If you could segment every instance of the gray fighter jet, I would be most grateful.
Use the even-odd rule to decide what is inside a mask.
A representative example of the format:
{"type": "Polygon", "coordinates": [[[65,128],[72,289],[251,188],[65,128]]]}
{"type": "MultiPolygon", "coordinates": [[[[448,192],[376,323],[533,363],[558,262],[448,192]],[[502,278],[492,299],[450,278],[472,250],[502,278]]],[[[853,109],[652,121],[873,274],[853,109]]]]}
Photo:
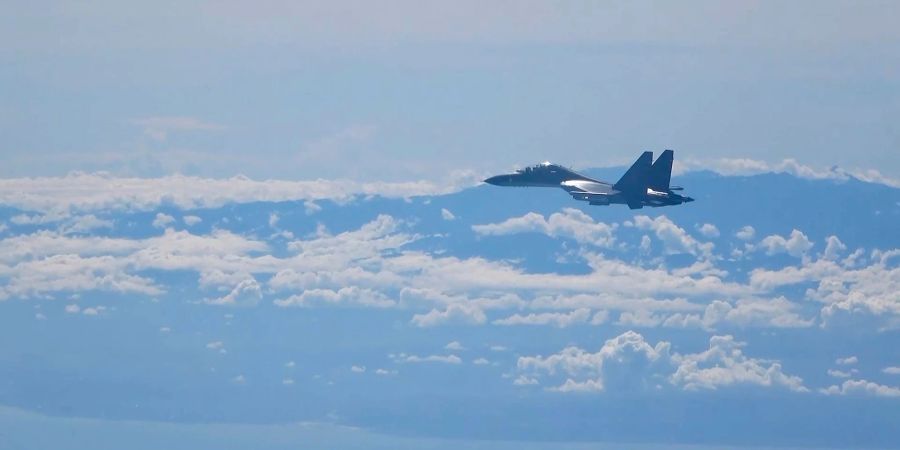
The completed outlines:
{"type": "Polygon", "coordinates": [[[559,187],[568,192],[574,199],[588,202],[592,205],[627,204],[631,209],[639,209],[644,206],[657,207],[693,202],[693,198],[675,193],[683,188],[676,186],[670,186],[671,172],[675,153],[671,150],[665,150],[657,160],[653,163],[653,153],[648,151],[643,153],[624,175],[614,184],[591,178],[559,165],[547,162],[518,170],[514,173],[495,176],[483,181],[499,186],[545,187],[559,187]]]}

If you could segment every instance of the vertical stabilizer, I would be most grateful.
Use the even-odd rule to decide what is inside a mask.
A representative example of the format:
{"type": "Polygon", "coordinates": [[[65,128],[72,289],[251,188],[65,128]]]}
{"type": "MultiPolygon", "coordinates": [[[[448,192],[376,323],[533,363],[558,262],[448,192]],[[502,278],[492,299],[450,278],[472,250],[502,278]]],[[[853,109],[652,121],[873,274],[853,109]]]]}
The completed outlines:
{"type": "Polygon", "coordinates": [[[665,150],[651,166],[649,176],[649,187],[654,190],[663,192],[668,191],[670,187],[671,173],[673,165],[674,155],[673,150],[665,150]]]}
{"type": "Polygon", "coordinates": [[[614,188],[620,191],[627,192],[639,192],[644,193],[648,186],[647,181],[651,168],[653,153],[646,150],[620,179],[615,183],[614,188]]]}

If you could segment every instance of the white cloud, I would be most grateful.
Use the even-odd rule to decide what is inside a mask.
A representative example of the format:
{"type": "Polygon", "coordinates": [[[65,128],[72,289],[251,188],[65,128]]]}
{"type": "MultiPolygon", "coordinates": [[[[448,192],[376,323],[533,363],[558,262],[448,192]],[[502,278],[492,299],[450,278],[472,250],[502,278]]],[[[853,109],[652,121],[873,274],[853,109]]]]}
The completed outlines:
{"type": "Polygon", "coordinates": [[[441,208],[441,215],[444,220],[451,221],[456,219],[455,215],[452,212],[445,208],[441,208]]]}
{"type": "Polygon", "coordinates": [[[349,180],[326,180],[292,181],[277,180],[255,181],[243,176],[215,179],[176,175],[154,178],[139,178],[117,177],[102,173],[91,174],[77,172],[61,177],[0,178],[0,204],[24,210],[60,216],[74,211],[151,211],[164,204],[187,210],[219,207],[232,203],[333,200],[339,202],[346,202],[358,197],[379,196],[390,198],[400,198],[446,194],[478,184],[479,178],[470,173],[455,173],[444,181],[376,182],[362,183],[349,180]]]}
{"type": "Polygon", "coordinates": [[[350,370],[355,373],[362,373],[366,372],[366,367],[364,366],[353,365],[350,370]]]}
{"type": "Polygon", "coordinates": [[[246,383],[247,379],[246,378],[243,374],[241,374],[234,377],[233,377],[231,381],[237,384],[242,384],[246,383]]]}
{"type": "Polygon", "coordinates": [[[854,365],[858,363],[858,358],[855,356],[850,356],[848,357],[840,358],[836,359],[835,363],[839,365],[854,365]]]}
{"type": "Polygon", "coordinates": [[[465,350],[465,348],[460,342],[456,341],[452,341],[443,347],[447,350],[454,351],[461,351],[465,350]]]}
{"type": "Polygon", "coordinates": [[[260,285],[253,277],[243,280],[235,286],[233,290],[226,295],[218,298],[205,300],[204,303],[213,305],[236,306],[251,306],[256,304],[262,297],[262,290],[260,285]]]}
{"type": "Polygon", "coordinates": [[[321,206],[313,200],[305,200],[303,204],[304,206],[304,211],[306,215],[312,215],[322,210],[321,206]]]}
{"type": "Polygon", "coordinates": [[[295,380],[291,378],[285,378],[282,380],[282,384],[286,386],[290,386],[295,384],[295,380]]]}
{"type": "Polygon", "coordinates": [[[375,370],[375,374],[380,376],[384,376],[395,375],[398,373],[396,370],[389,370],[381,368],[375,370]]]}
{"type": "Polygon", "coordinates": [[[639,310],[635,311],[626,311],[621,313],[615,325],[630,327],[657,327],[665,321],[665,316],[663,315],[654,313],[648,310],[639,310]]]}
{"type": "Polygon", "coordinates": [[[66,313],[75,314],[79,313],[82,309],[76,304],[69,304],[64,307],[66,313]]]}
{"type": "Polygon", "coordinates": [[[481,357],[477,358],[471,362],[475,365],[486,365],[490,364],[490,361],[485,358],[481,357]]]}
{"type": "Polygon", "coordinates": [[[275,212],[271,212],[269,215],[268,222],[269,226],[274,228],[275,227],[276,227],[280,218],[278,214],[275,212]]]}
{"type": "Polygon", "coordinates": [[[801,164],[794,159],[785,159],[777,163],[770,163],[763,161],[744,158],[730,158],[699,160],[689,158],[677,160],[673,172],[682,173],[693,170],[711,170],[722,175],[755,175],[765,173],[787,173],[803,179],[845,181],[855,178],[866,182],[882,184],[900,189],[900,179],[896,179],[883,175],[878,170],[850,169],[845,169],[838,167],[832,167],[828,169],[818,169],[801,164]]]}
{"type": "Polygon", "coordinates": [[[882,372],[886,374],[895,375],[900,375],[900,367],[896,366],[890,366],[882,369],[882,372]]]}
{"type": "Polygon", "coordinates": [[[720,236],[720,233],[718,229],[715,225],[709,223],[705,223],[697,227],[698,229],[703,236],[709,238],[716,238],[720,236]]]}
{"type": "Polygon", "coordinates": [[[800,328],[809,327],[814,324],[815,318],[804,319],[796,311],[799,306],[783,297],[772,299],[761,299],[755,298],[741,299],[733,304],[720,300],[716,300],[707,305],[702,315],[692,314],[676,313],[663,320],[662,325],[676,327],[700,327],[707,330],[713,330],[724,327],[751,327],[800,328]]]}
{"type": "Polygon", "coordinates": [[[99,315],[104,311],[107,309],[103,306],[97,306],[95,307],[88,307],[83,309],[82,312],[83,315],[91,316],[95,316],[99,315]]]}
{"type": "Polygon", "coordinates": [[[754,227],[748,225],[743,227],[734,234],[738,239],[746,241],[752,240],[755,236],[755,231],[754,227]]]}
{"type": "Polygon", "coordinates": [[[741,349],[745,344],[734,340],[731,336],[711,336],[708,350],[692,354],[671,353],[671,343],[662,340],[652,347],[639,333],[628,331],[606,342],[598,352],[591,353],[576,347],[568,347],[557,353],[547,357],[537,356],[526,356],[518,358],[517,369],[524,374],[562,375],[566,381],[550,390],[562,392],[593,392],[606,390],[613,386],[617,389],[659,389],[662,383],[687,390],[714,389],[731,386],[750,385],[769,387],[780,387],[799,392],[808,391],[799,377],[788,375],[783,372],[780,363],[745,356],[741,349]]]}
{"type": "Polygon", "coordinates": [[[809,240],[805,234],[798,230],[793,229],[789,238],[785,238],[779,235],[772,235],[768,236],[761,241],[760,245],[766,249],[767,254],[772,255],[782,253],[787,253],[795,257],[803,257],[815,245],[809,240]]]}
{"type": "Polygon", "coordinates": [[[852,395],[884,397],[900,397],[900,388],[878,384],[867,380],[846,380],[840,386],[836,385],[829,386],[828,388],[820,389],[820,392],[827,395],[852,395]]]}
{"type": "Polygon", "coordinates": [[[850,372],[833,369],[827,369],[827,374],[832,377],[839,378],[850,378],[853,374],[850,372]]]}
{"type": "Polygon", "coordinates": [[[800,377],[785,374],[779,362],[750,358],[744,355],[741,348],[747,344],[734,340],[733,336],[712,336],[707,350],[696,354],[674,355],[672,359],[677,366],[676,372],[669,377],[672,383],[687,390],[708,389],[738,385],[756,385],[770,387],[782,387],[793,391],[802,392],[808,391],[800,377]]]}
{"type": "Polygon", "coordinates": [[[423,314],[415,314],[410,322],[419,327],[428,327],[447,324],[482,324],[486,322],[486,315],[478,306],[464,303],[454,303],[447,306],[445,310],[441,311],[437,309],[433,309],[427,313],[423,314]]]}
{"type": "Polygon", "coordinates": [[[590,325],[601,325],[607,322],[609,318],[609,312],[605,310],[596,311],[590,321],[590,325]]]}
{"type": "Polygon", "coordinates": [[[804,260],[800,266],[788,266],[777,270],[755,269],[750,273],[750,285],[759,290],[771,290],[786,286],[814,282],[817,287],[808,289],[804,292],[806,297],[823,305],[820,312],[822,326],[838,326],[842,324],[874,324],[881,329],[892,329],[900,326],[900,267],[892,267],[889,259],[900,255],[900,251],[891,251],[885,252],[873,251],[870,265],[862,266],[857,262],[851,265],[822,258],[814,261],[804,260]]]}
{"type": "Polygon", "coordinates": [[[208,349],[215,350],[219,350],[224,349],[224,343],[221,341],[213,341],[206,344],[206,348],[208,349]]]}
{"type": "Polygon", "coordinates": [[[528,377],[524,375],[519,375],[512,383],[517,386],[521,386],[536,385],[540,382],[535,378],[528,377]]]}
{"type": "Polygon", "coordinates": [[[342,288],[338,290],[324,289],[311,289],[284,299],[275,300],[274,304],[281,307],[295,306],[306,307],[317,305],[352,305],[385,308],[394,306],[396,302],[392,300],[382,293],[374,290],[352,286],[342,288]]]}
{"type": "Polygon", "coordinates": [[[714,246],[712,243],[701,243],[688,234],[685,230],[677,225],[665,216],[659,216],[654,219],[644,215],[639,215],[634,217],[633,225],[637,228],[643,230],[652,230],[657,238],[662,242],[667,253],[673,254],[682,253],[687,253],[692,255],[710,257],[714,246]]]}
{"type": "Polygon", "coordinates": [[[428,363],[432,362],[436,363],[457,364],[462,364],[462,359],[457,356],[452,354],[448,355],[430,355],[426,356],[410,355],[403,353],[395,355],[389,355],[396,363],[428,363]]]}
{"type": "Polygon", "coordinates": [[[170,215],[162,213],[157,213],[152,223],[153,227],[160,228],[164,228],[171,224],[175,222],[175,218],[170,215]]]}
{"type": "Polygon", "coordinates": [[[491,323],[499,325],[552,325],[559,328],[564,328],[575,324],[586,323],[590,317],[591,311],[586,308],[582,308],[566,313],[552,313],[548,312],[542,313],[532,313],[525,315],[515,314],[507,318],[495,320],[491,323]]]}
{"type": "Polygon", "coordinates": [[[517,367],[519,371],[536,374],[545,373],[549,375],[563,374],[567,377],[566,382],[554,389],[563,392],[588,391],[601,391],[607,388],[606,382],[613,382],[619,387],[624,388],[642,384],[641,373],[632,373],[626,377],[618,368],[612,366],[627,367],[635,372],[646,371],[660,363],[666,364],[671,345],[667,342],[661,342],[654,346],[649,345],[639,333],[629,331],[606,341],[598,352],[591,353],[574,346],[567,347],[558,353],[546,357],[538,356],[523,356],[518,358],[517,367]]]}
{"type": "Polygon", "coordinates": [[[199,217],[194,215],[186,215],[182,217],[183,222],[188,226],[193,226],[198,224],[202,222],[202,218],[199,217]]]}
{"type": "Polygon", "coordinates": [[[528,232],[537,232],[552,237],[563,237],[573,239],[580,243],[588,244],[600,247],[611,247],[615,241],[614,232],[618,224],[611,225],[601,222],[596,222],[589,216],[580,210],[572,208],[564,208],[562,212],[554,213],[545,219],[543,215],[532,212],[520,217],[511,218],[499,223],[478,225],[473,225],[472,230],[481,235],[507,235],[528,232]]]}
{"type": "Polygon", "coordinates": [[[112,221],[98,218],[92,214],[86,214],[88,215],[76,216],[67,221],[64,225],[60,227],[60,231],[64,234],[79,233],[88,233],[94,230],[105,228],[112,228],[114,224],[112,221]]]}
{"type": "Polygon", "coordinates": [[[832,235],[826,238],[826,248],[822,254],[822,258],[830,260],[837,260],[842,253],[847,250],[846,244],[843,244],[837,236],[832,235]]]}

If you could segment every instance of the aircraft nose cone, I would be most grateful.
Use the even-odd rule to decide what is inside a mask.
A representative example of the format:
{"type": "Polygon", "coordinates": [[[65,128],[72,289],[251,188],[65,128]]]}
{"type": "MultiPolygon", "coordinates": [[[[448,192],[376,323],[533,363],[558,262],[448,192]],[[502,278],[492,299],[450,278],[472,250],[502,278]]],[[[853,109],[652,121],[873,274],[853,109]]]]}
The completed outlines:
{"type": "Polygon", "coordinates": [[[693,202],[694,200],[693,198],[689,197],[684,197],[684,201],[685,203],[689,202],[693,202]]]}
{"type": "Polygon", "coordinates": [[[490,177],[484,180],[484,182],[490,184],[500,186],[504,185],[507,180],[505,180],[509,177],[501,175],[496,176],[490,177]]]}

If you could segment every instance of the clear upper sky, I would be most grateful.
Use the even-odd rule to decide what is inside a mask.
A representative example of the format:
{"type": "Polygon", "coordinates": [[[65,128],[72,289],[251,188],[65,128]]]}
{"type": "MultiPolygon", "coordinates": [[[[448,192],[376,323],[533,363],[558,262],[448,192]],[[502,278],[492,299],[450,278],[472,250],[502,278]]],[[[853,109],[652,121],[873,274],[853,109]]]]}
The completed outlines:
{"type": "Polygon", "coordinates": [[[533,2],[529,1],[247,2],[96,2],[8,2],[0,19],[0,176],[55,175],[75,170],[104,170],[123,175],[157,176],[176,172],[219,177],[241,173],[256,178],[348,177],[366,180],[418,179],[446,169],[494,170],[549,159],[580,167],[626,164],[642,149],[674,148],[695,159],[742,157],[770,161],[794,158],[817,167],[877,168],[891,177],[899,175],[900,101],[900,3],[890,1],[694,2],[533,2]]]}

